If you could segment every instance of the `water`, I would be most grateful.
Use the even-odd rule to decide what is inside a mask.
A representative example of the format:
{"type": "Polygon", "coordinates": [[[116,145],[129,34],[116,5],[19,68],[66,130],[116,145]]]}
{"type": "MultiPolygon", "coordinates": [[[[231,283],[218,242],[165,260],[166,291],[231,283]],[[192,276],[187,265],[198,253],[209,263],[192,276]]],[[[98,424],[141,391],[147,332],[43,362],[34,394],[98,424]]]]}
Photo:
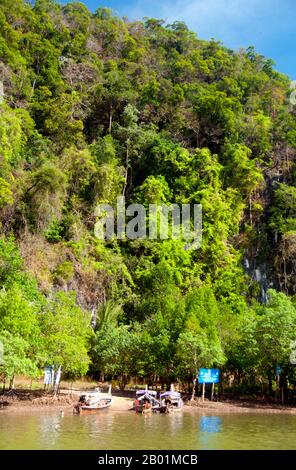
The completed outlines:
{"type": "Polygon", "coordinates": [[[115,412],[111,410],[105,410],[100,415],[80,416],[67,414],[63,417],[57,412],[50,411],[44,412],[31,411],[24,414],[19,413],[0,412],[0,449],[127,449],[171,449],[175,450],[226,449],[296,449],[296,416],[285,414],[263,414],[242,413],[214,415],[193,411],[176,414],[143,416],[130,412],[115,412]]]}

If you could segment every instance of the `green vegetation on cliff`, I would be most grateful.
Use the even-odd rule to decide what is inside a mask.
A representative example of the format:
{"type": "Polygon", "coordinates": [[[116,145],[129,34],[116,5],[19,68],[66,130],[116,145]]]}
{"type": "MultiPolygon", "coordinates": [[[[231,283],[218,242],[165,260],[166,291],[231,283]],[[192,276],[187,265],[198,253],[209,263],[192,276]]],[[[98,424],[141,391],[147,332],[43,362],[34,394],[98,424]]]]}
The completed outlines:
{"type": "Polygon", "coordinates": [[[166,25],[160,20],[130,21],[116,17],[108,9],[100,8],[93,14],[80,2],[61,6],[53,0],[35,0],[34,6],[21,0],[0,0],[0,79],[3,83],[4,97],[0,104],[0,339],[4,346],[4,361],[0,365],[0,374],[8,380],[21,373],[35,377],[45,364],[62,365],[64,372],[71,376],[88,373],[117,378],[124,384],[132,376],[153,380],[190,382],[199,367],[221,366],[226,378],[231,375],[235,386],[264,390],[273,386],[276,365],[281,365],[284,379],[296,382],[296,373],[288,360],[296,334],[295,274],[296,270],[296,191],[295,168],[296,142],[296,114],[289,102],[289,78],[274,70],[272,61],[257,54],[253,47],[235,52],[214,41],[202,41],[181,22],[166,25]],[[94,236],[95,208],[99,203],[115,205],[117,196],[123,194],[127,203],[197,203],[203,205],[203,241],[200,250],[186,250],[180,240],[99,240],[94,236]]]}

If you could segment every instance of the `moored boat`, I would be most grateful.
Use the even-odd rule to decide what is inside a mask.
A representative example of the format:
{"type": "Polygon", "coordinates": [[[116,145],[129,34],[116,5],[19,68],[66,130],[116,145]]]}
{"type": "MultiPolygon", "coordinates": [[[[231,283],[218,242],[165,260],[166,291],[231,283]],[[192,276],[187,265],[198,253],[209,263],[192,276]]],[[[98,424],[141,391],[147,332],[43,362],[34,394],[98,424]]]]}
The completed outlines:
{"type": "Polygon", "coordinates": [[[111,406],[112,402],[111,385],[107,394],[101,392],[97,389],[93,392],[86,394],[80,395],[78,403],[74,407],[73,412],[79,414],[94,414],[99,412],[111,406]]]}
{"type": "Polygon", "coordinates": [[[184,404],[180,393],[178,392],[172,391],[168,391],[161,394],[160,395],[160,403],[159,412],[162,413],[168,413],[176,411],[182,411],[184,404]]]}
{"type": "Polygon", "coordinates": [[[92,405],[82,405],[79,410],[79,414],[93,414],[101,411],[111,406],[112,402],[112,398],[107,398],[105,399],[101,398],[98,402],[92,405]]]}
{"type": "Polygon", "coordinates": [[[157,409],[160,405],[159,399],[158,401],[156,397],[158,392],[146,389],[142,390],[138,390],[136,393],[136,399],[134,403],[135,412],[144,414],[151,413],[157,409]]]}

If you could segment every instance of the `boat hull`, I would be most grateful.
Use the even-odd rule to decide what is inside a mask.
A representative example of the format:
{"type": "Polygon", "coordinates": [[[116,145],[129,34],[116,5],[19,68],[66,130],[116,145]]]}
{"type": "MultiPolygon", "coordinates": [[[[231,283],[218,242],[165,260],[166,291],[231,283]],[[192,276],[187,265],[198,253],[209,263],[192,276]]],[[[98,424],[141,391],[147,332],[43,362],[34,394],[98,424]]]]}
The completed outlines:
{"type": "Polygon", "coordinates": [[[98,408],[81,408],[79,412],[80,416],[81,415],[98,414],[102,412],[110,407],[110,405],[106,406],[98,408]]]}
{"type": "Polygon", "coordinates": [[[107,409],[111,406],[112,402],[111,398],[108,402],[102,405],[94,405],[92,406],[88,405],[76,406],[76,410],[78,414],[97,414],[107,409]]]}

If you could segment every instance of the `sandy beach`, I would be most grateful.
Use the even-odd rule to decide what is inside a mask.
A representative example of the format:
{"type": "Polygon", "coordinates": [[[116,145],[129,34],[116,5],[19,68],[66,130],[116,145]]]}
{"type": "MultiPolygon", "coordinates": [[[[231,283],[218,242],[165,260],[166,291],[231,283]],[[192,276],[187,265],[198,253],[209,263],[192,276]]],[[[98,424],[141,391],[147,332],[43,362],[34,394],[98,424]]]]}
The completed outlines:
{"type": "MultiPolygon", "coordinates": [[[[27,394],[25,397],[21,395],[9,396],[4,395],[0,396],[0,412],[14,412],[25,411],[33,412],[36,410],[59,410],[65,412],[73,412],[73,406],[78,402],[78,398],[81,394],[88,393],[84,390],[75,390],[70,394],[63,392],[56,396],[49,394],[40,393],[39,396],[35,393],[27,394]]],[[[112,411],[127,411],[133,407],[133,398],[122,396],[113,396],[112,407],[112,411]]]]}
{"type": "MultiPolygon", "coordinates": [[[[66,413],[72,413],[74,404],[77,403],[79,395],[87,392],[84,390],[75,390],[70,394],[64,391],[55,397],[40,391],[28,393],[18,391],[16,395],[0,395],[0,413],[24,412],[47,411],[58,411],[66,413]]],[[[243,400],[237,400],[213,401],[197,399],[192,402],[185,401],[184,412],[189,413],[268,413],[278,414],[281,413],[296,414],[296,408],[295,406],[257,401],[243,400]]],[[[109,411],[114,412],[128,412],[132,409],[134,400],[134,392],[116,392],[113,396],[113,401],[109,411]]]]}

